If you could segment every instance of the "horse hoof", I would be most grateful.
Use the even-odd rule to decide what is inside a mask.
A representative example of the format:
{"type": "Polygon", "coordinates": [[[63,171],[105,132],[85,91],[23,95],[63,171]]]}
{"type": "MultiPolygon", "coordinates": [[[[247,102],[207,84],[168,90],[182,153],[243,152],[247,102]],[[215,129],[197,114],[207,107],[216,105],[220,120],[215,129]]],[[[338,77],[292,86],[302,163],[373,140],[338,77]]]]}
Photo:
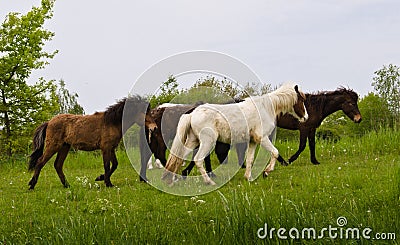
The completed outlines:
{"type": "Polygon", "coordinates": [[[103,181],[104,179],[104,174],[102,174],[96,178],[95,181],[103,181]]]}
{"type": "Polygon", "coordinates": [[[263,176],[264,178],[268,177],[268,173],[267,172],[263,172],[263,176]]]}
{"type": "Polygon", "coordinates": [[[105,185],[107,186],[105,187],[114,187],[114,185],[110,183],[105,185]]]}
{"type": "Polygon", "coordinates": [[[146,177],[141,177],[140,175],[140,182],[144,182],[147,183],[148,181],[146,177]]]}
{"type": "Polygon", "coordinates": [[[315,165],[319,165],[320,163],[321,162],[315,161],[311,162],[315,165]]]}
{"type": "Polygon", "coordinates": [[[216,178],[217,176],[212,172],[208,172],[210,173],[207,173],[210,178],[216,178]]]}

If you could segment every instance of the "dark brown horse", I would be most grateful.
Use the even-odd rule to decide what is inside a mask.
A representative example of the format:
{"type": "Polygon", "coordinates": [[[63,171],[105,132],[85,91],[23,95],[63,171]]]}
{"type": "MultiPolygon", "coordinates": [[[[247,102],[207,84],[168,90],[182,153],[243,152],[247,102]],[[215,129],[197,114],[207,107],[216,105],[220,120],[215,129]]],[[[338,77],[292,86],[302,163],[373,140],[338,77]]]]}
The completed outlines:
{"type": "Polygon", "coordinates": [[[154,154],[155,158],[160,160],[165,167],[166,161],[166,155],[167,145],[174,137],[176,133],[176,127],[178,123],[180,116],[185,113],[192,110],[198,106],[196,105],[186,105],[168,104],[164,104],[151,110],[150,114],[157,126],[157,129],[150,133],[148,127],[142,127],[142,132],[140,135],[141,168],[140,171],[140,181],[147,181],[146,172],[147,161],[148,161],[152,154],[154,154]]]}
{"type": "Polygon", "coordinates": [[[41,170],[54,154],[58,153],[54,165],[61,182],[66,187],[70,187],[62,170],[64,162],[71,147],[79,150],[90,151],[101,149],[103,157],[104,169],[104,174],[100,175],[96,180],[104,180],[106,186],[109,187],[113,186],[110,180],[112,173],[116,170],[118,163],[115,153],[115,149],[118,145],[123,135],[127,129],[135,123],[141,126],[145,125],[152,130],[156,128],[154,121],[148,114],[149,110],[149,103],[138,96],[133,96],[122,100],[115,104],[107,108],[106,112],[97,112],[92,115],[79,115],[65,114],[57,115],[49,121],[42,124],[36,129],[33,140],[34,152],[30,155],[29,170],[34,170],[34,174],[29,183],[30,189],[34,189],[37,182],[41,170]]]}
{"type": "MultiPolygon", "coordinates": [[[[146,170],[147,162],[153,153],[155,158],[160,160],[164,167],[167,161],[166,156],[167,144],[173,140],[175,136],[177,127],[180,117],[184,114],[190,113],[192,111],[198,106],[202,104],[202,101],[195,104],[164,104],[151,110],[150,113],[157,126],[156,130],[149,134],[149,130],[145,127],[140,135],[141,136],[140,141],[141,161],[140,180],[143,181],[147,181],[146,174],[146,170]]],[[[224,163],[227,156],[225,152],[229,150],[230,145],[219,142],[216,143],[215,151],[220,163],[224,163]]],[[[212,171],[210,158],[209,154],[205,159],[206,171],[210,177],[216,177],[212,171]]],[[[194,165],[193,160],[183,172],[182,175],[187,177],[194,165]]]]}
{"type": "Polygon", "coordinates": [[[341,87],[334,91],[324,92],[320,92],[312,94],[306,94],[305,106],[309,114],[309,119],[304,123],[300,123],[291,116],[286,114],[278,119],[278,127],[291,130],[300,130],[300,139],[299,148],[295,154],[289,158],[289,163],[294,162],[305,148],[308,139],[311,157],[311,161],[314,165],[319,163],[315,155],[315,140],[316,130],[325,118],[335,112],[341,110],[352,120],[356,123],[360,123],[362,119],[357,103],[358,101],[358,94],[352,90],[341,87]]]}

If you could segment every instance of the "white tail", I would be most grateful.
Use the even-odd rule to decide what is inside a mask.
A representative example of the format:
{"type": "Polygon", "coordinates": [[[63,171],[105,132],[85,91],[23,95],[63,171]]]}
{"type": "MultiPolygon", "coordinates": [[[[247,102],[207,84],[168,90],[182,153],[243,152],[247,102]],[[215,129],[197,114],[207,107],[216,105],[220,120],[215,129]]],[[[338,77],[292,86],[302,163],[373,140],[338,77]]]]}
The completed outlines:
{"type": "Polygon", "coordinates": [[[176,135],[174,139],[166,165],[165,170],[163,174],[162,179],[166,180],[167,183],[171,184],[173,180],[173,173],[175,173],[183,163],[184,159],[185,150],[186,150],[185,144],[187,136],[190,131],[191,127],[191,114],[185,114],[181,116],[178,124],[177,129],[176,135]]]}

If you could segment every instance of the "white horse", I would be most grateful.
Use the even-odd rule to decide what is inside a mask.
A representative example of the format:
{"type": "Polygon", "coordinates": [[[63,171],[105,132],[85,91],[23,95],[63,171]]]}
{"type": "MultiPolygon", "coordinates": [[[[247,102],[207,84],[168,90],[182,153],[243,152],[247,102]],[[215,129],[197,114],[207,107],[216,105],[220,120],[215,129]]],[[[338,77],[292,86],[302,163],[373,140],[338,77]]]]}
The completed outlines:
{"type": "Polygon", "coordinates": [[[199,150],[194,157],[194,161],[206,184],[215,185],[206,172],[203,166],[203,159],[213,148],[217,141],[230,144],[248,142],[248,147],[246,155],[246,165],[245,178],[251,181],[251,170],[256,148],[258,144],[271,153],[271,158],[270,162],[264,171],[264,175],[268,175],[274,168],[275,162],[279,155],[278,150],[274,147],[269,138],[276,125],[276,118],[286,113],[291,114],[301,122],[307,121],[308,115],[304,105],[305,97],[303,93],[299,90],[297,85],[289,84],[285,84],[273,92],[260,96],[250,97],[239,103],[218,105],[216,104],[207,104],[201,105],[189,114],[182,115],[177,127],[177,132],[173,142],[165,170],[162,177],[167,183],[172,185],[175,174],[178,170],[186,156],[195,148],[199,145],[199,150]]]}

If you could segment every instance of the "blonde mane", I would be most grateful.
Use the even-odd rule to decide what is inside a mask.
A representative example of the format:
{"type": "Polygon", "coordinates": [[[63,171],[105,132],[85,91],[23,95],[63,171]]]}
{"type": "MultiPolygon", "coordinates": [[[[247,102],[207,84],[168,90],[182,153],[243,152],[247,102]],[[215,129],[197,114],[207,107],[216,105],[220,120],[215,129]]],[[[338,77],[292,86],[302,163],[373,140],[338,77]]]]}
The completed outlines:
{"type": "Polygon", "coordinates": [[[265,96],[265,99],[270,99],[276,115],[283,114],[284,114],[293,110],[293,106],[296,104],[298,97],[297,99],[297,94],[294,88],[295,86],[294,84],[290,83],[286,83],[280,87],[276,90],[270,93],[265,96]]]}

